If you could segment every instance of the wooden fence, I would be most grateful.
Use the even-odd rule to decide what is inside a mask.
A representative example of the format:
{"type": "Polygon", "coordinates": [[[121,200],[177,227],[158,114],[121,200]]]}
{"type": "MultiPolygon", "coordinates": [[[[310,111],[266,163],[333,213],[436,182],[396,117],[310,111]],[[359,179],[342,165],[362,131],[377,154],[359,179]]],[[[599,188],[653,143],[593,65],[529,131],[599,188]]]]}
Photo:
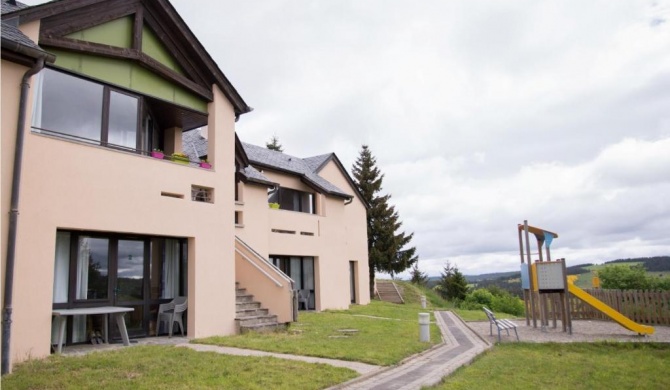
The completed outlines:
{"type": "MultiPolygon", "coordinates": [[[[630,319],[641,324],[670,326],[670,291],[611,290],[595,289],[584,290],[630,319]]],[[[582,319],[597,320],[610,320],[607,316],[569,293],[571,319],[576,320],[582,319]]],[[[547,296],[549,314],[549,318],[554,318],[553,308],[559,305],[558,294],[543,294],[547,296]]],[[[557,318],[561,319],[561,313],[558,309],[557,318]]],[[[539,319],[539,307],[538,314],[539,319]]]]}

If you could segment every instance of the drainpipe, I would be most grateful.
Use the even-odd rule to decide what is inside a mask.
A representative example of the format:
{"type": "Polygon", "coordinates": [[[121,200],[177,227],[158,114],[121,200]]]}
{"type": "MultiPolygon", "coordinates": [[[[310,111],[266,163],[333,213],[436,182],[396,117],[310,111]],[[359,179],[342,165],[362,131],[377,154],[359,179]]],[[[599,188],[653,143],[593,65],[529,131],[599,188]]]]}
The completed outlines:
{"type": "Polygon", "coordinates": [[[13,172],[8,234],[4,288],[4,299],[2,317],[2,330],[1,371],[2,375],[9,373],[10,369],[10,351],[14,273],[15,255],[17,231],[19,199],[25,126],[26,114],[26,108],[30,86],[29,82],[31,77],[41,71],[44,67],[47,55],[38,58],[34,66],[25,73],[22,79],[19,106],[13,172]]]}

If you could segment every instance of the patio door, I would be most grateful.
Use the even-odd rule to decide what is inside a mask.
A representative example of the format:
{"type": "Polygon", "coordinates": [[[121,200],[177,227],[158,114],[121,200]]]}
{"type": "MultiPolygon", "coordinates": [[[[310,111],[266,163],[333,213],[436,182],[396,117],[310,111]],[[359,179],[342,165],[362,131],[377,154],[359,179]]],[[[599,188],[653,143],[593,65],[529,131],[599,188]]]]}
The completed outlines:
{"type": "MultiPolygon", "coordinates": [[[[125,315],[129,336],[134,337],[147,335],[147,323],[145,316],[147,302],[146,297],[148,289],[147,283],[149,240],[142,238],[129,238],[110,235],[106,236],[78,235],[76,239],[77,247],[73,268],[75,275],[73,307],[110,306],[122,306],[131,307],[135,310],[125,315]]],[[[89,340],[91,331],[100,328],[100,324],[91,323],[92,319],[83,316],[74,319],[73,330],[73,342],[79,342],[89,340]]],[[[110,335],[113,339],[119,337],[117,327],[110,323],[110,335]]]]}
{"type": "MultiPolygon", "coordinates": [[[[57,231],[54,265],[53,309],[63,309],[108,306],[133,307],[133,311],[125,315],[126,326],[130,337],[142,337],[155,334],[157,313],[159,304],[168,302],[178,296],[187,296],[188,247],[186,239],[149,236],[141,236],[108,232],[57,231]]],[[[102,330],[102,316],[74,316],[68,319],[67,344],[90,342],[92,332],[102,330]]],[[[121,339],[115,324],[109,324],[111,340],[121,339]]],[[[57,339],[55,327],[52,331],[52,341],[57,339]]]]}
{"type": "MultiPolygon", "coordinates": [[[[134,311],[126,315],[126,324],[130,337],[146,335],[144,316],[147,290],[146,269],[148,262],[149,245],[147,239],[117,239],[112,252],[116,252],[112,264],[112,280],[113,291],[111,302],[113,306],[120,306],[133,307],[134,311]]],[[[111,327],[116,331],[116,327],[111,327]]]]}

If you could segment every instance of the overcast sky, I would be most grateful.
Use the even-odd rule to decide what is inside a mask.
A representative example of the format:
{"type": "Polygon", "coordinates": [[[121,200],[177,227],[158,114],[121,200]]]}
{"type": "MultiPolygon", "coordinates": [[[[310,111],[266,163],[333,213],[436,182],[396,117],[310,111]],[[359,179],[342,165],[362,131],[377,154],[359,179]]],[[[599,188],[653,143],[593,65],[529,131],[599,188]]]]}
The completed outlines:
{"type": "Polygon", "coordinates": [[[239,120],[236,131],[243,141],[263,145],[275,133],[286,152],[302,158],[334,151],[350,169],[364,143],[368,145],[385,175],[383,191],[391,195],[407,232],[413,232],[422,270],[437,276],[448,259],[467,274],[519,269],[517,225],[523,221],[559,233],[551,248],[554,258],[565,257],[570,265],[622,258],[670,254],[670,0],[567,1],[379,0],[260,0],[250,1],[206,0],[172,0],[175,7],[248,104],[256,109],[239,120]]]}

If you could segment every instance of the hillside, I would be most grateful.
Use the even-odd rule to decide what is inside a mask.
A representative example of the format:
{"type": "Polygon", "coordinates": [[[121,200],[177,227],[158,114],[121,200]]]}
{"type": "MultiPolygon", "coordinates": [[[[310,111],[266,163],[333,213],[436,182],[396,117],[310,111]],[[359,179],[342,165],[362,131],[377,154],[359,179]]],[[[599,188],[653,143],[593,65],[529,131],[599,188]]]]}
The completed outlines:
{"type": "MultiPolygon", "coordinates": [[[[659,256],[657,257],[620,259],[608,261],[598,265],[591,263],[569,266],[567,270],[568,275],[579,275],[581,276],[576,283],[579,287],[586,288],[591,288],[591,273],[600,269],[608,265],[619,264],[643,264],[647,272],[654,273],[670,272],[670,256],[659,256]]],[[[491,286],[496,286],[509,291],[513,294],[520,296],[522,292],[520,282],[520,271],[505,272],[489,273],[477,275],[464,275],[466,279],[473,287],[480,288],[485,288],[491,286]]],[[[429,277],[427,285],[431,288],[439,283],[440,277],[429,277]]]]}

